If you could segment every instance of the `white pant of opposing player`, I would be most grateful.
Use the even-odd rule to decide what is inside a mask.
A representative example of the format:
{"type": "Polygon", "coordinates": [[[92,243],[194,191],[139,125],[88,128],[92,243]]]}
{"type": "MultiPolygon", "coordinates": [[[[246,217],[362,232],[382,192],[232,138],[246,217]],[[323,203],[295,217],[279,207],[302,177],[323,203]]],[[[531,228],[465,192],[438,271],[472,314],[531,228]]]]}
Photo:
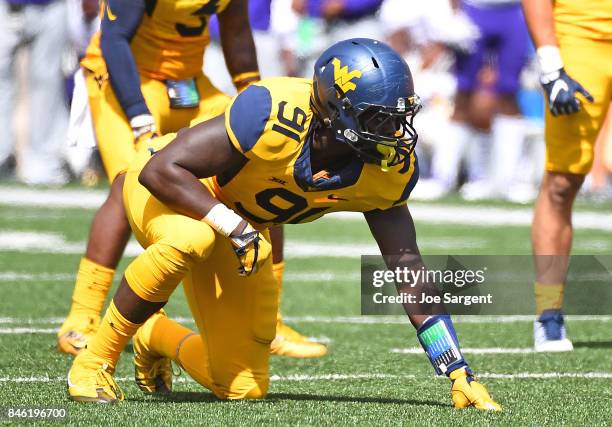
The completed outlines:
{"type": "Polygon", "coordinates": [[[66,7],[64,1],[56,0],[46,5],[24,5],[21,9],[11,10],[7,1],[0,1],[0,26],[2,33],[0,40],[0,130],[0,164],[4,162],[16,148],[15,135],[13,128],[16,106],[16,52],[21,45],[28,51],[28,61],[26,69],[27,91],[26,107],[27,141],[23,147],[19,147],[18,160],[18,174],[21,181],[32,184],[60,184],[66,180],[61,171],[61,152],[67,125],[67,112],[64,93],[64,83],[61,67],[62,54],[67,42],[66,19],[66,7]]]}

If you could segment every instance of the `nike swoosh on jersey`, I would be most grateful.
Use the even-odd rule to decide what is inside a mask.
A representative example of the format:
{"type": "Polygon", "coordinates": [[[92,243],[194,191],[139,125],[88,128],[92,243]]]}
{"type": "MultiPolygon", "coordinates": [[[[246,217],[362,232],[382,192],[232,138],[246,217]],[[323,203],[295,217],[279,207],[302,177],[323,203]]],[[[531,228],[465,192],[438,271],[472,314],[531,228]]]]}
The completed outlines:
{"type": "Polygon", "coordinates": [[[348,199],[339,197],[333,194],[328,195],[328,197],[329,200],[342,201],[348,201],[348,199]]]}
{"type": "Polygon", "coordinates": [[[109,5],[107,4],[106,8],[107,12],[107,16],[110,21],[114,21],[117,19],[117,15],[113,14],[111,10],[109,5]]]}

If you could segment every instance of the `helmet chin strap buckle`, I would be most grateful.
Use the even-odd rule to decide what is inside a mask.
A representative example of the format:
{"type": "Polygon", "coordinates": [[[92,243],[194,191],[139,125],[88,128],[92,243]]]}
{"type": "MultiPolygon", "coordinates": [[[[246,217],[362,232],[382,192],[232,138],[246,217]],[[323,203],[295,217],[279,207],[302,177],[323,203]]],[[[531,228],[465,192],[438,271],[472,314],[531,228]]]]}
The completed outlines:
{"type": "Polygon", "coordinates": [[[351,129],[345,129],[343,133],[344,137],[350,141],[354,143],[358,141],[359,139],[358,135],[351,129]]]}

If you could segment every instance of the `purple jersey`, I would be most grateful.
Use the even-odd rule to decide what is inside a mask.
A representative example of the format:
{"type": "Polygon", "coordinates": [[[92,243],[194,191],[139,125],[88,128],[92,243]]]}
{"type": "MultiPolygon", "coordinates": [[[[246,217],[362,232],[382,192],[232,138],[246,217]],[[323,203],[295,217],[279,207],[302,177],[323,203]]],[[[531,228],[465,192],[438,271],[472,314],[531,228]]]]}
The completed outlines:
{"type": "MultiPolygon", "coordinates": [[[[270,18],[271,0],[249,0],[248,3],[249,15],[249,19],[252,30],[261,31],[268,31],[270,26],[270,18]]],[[[210,19],[209,28],[211,38],[218,40],[220,38],[218,21],[216,15],[210,19]]]]}
{"type": "Polygon", "coordinates": [[[50,3],[55,0],[8,0],[7,3],[14,5],[26,6],[27,5],[46,5],[50,3]]]}
{"type": "MultiPolygon", "coordinates": [[[[339,18],[349,20],[357,19],[374,14],[379,9],[383,2],[383,0],[345,0],[344,11],[339,18]]],[[[307,5],[307,12],[310,17],[321,17],[321,9],[326,0],[308,0],[307,5]]]]}
{"type": "Polygon", "coordinates": [[[518,91],[520,74],[528,55],[529,37],[520,3],[479,6],[464,3],[462,9],[479,29],[480,35],[476,43],[475,49],[469,53],[458,53],[456,60],[456,74],[459,91],[474,91],[478,85],[478,74],[488,59],[493,64],[497,74],[497,78],[495,86],[496,92],[502,94],[512,94],[518,91]]]}

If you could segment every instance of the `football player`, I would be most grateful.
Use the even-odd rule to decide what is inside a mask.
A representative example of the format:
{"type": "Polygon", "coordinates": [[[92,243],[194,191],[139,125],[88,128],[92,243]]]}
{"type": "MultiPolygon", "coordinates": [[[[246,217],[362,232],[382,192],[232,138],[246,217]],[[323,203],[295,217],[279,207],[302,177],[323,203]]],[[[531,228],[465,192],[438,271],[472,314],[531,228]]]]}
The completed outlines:
{"type": "MultiPolygon", "coordinates": [[[[263,398],[269,386],[268,347],[274,336],[278,288],[273,279],[268,226],[309,222],[333,211],[362,211],[373,235],[390,268],[421,262],[413,223],[406,202],[418,178],[418,163],[413,151],[417,137],[412,121],[420,106],[406,62],[387,45],[371,39],[351,39],[333,45],[316,61],[314,79],[274,78],[254,84],[233,99],[225,114],[186,130],[151,141],[131,165],[124,184],[125,209],[135,235],[146,250],[129,265],[99,329],[85,351],[77,356],[68,375],[68,394],[74,401],[113,402],[124,398],[112,377],[120,352],[134,334],[136,381],[145,392],[168,392],[171,388],[170,360],[175,360],[198,382],[222,399],[263,398]],[[181,279],[199,334],[169,319],[161,310],[181,279]]],[[[451,319],[447,314],[408,314],[435,372],[450,377],[453,404],[459,408],[502,409],[475,378],[461,352],[451,319]]]]}
{"type": "MultiPolygon", "coordinates": [[[[203,121],[222,114],[230,98],[213,86],[202,72],[204,49],[209,42],[208,23],[212,14],[218,14],[222,44],[228,69],[238,91],[260,78],[247,11],[247,0],[191,0],[183,1],[107,0],[101,3],[101,30],[93,37],[82,62],[98,147],[111,185],[109,196],[93,218],[85,256],[81,260],[73,295],[70,313],[58,333],[58,347],[61,352],[76,354],[83,349],[98,326],[101,310],[112,282],[115,270],[130,235],[130,228],[124,210],[121,194],[125,171],[140,146],[154,136],[177,131],[194,121],[203,121]]],[[[279,316],[278,337],[272,348],[274,353],[298,357],[318,357],[327,353],[324,345],[308,341],[298,333],[282,323],[279,316]]],[[[275,274],[280,284],[282,277],[282,234],[275,241],[275,274]]]]}
{"type": "Polygon", "coordinates": [[[541,71],[541,82],[546,95],[548,106],[545,121],[546,158],[545,171],[535,209],[532,231],[532,242],[536,268],[535,294],[538,319],[534,326],[534,343],[536,351],[552,352],[573,350],[573,346],[566,334],[561,308],[573,233],[571,218],[574,199],[593,163],[595,141],[605,119],[612,97],[612,66],[612,2],[592,0],[523,0],[525,15],[536,48],[541,71]]]}

